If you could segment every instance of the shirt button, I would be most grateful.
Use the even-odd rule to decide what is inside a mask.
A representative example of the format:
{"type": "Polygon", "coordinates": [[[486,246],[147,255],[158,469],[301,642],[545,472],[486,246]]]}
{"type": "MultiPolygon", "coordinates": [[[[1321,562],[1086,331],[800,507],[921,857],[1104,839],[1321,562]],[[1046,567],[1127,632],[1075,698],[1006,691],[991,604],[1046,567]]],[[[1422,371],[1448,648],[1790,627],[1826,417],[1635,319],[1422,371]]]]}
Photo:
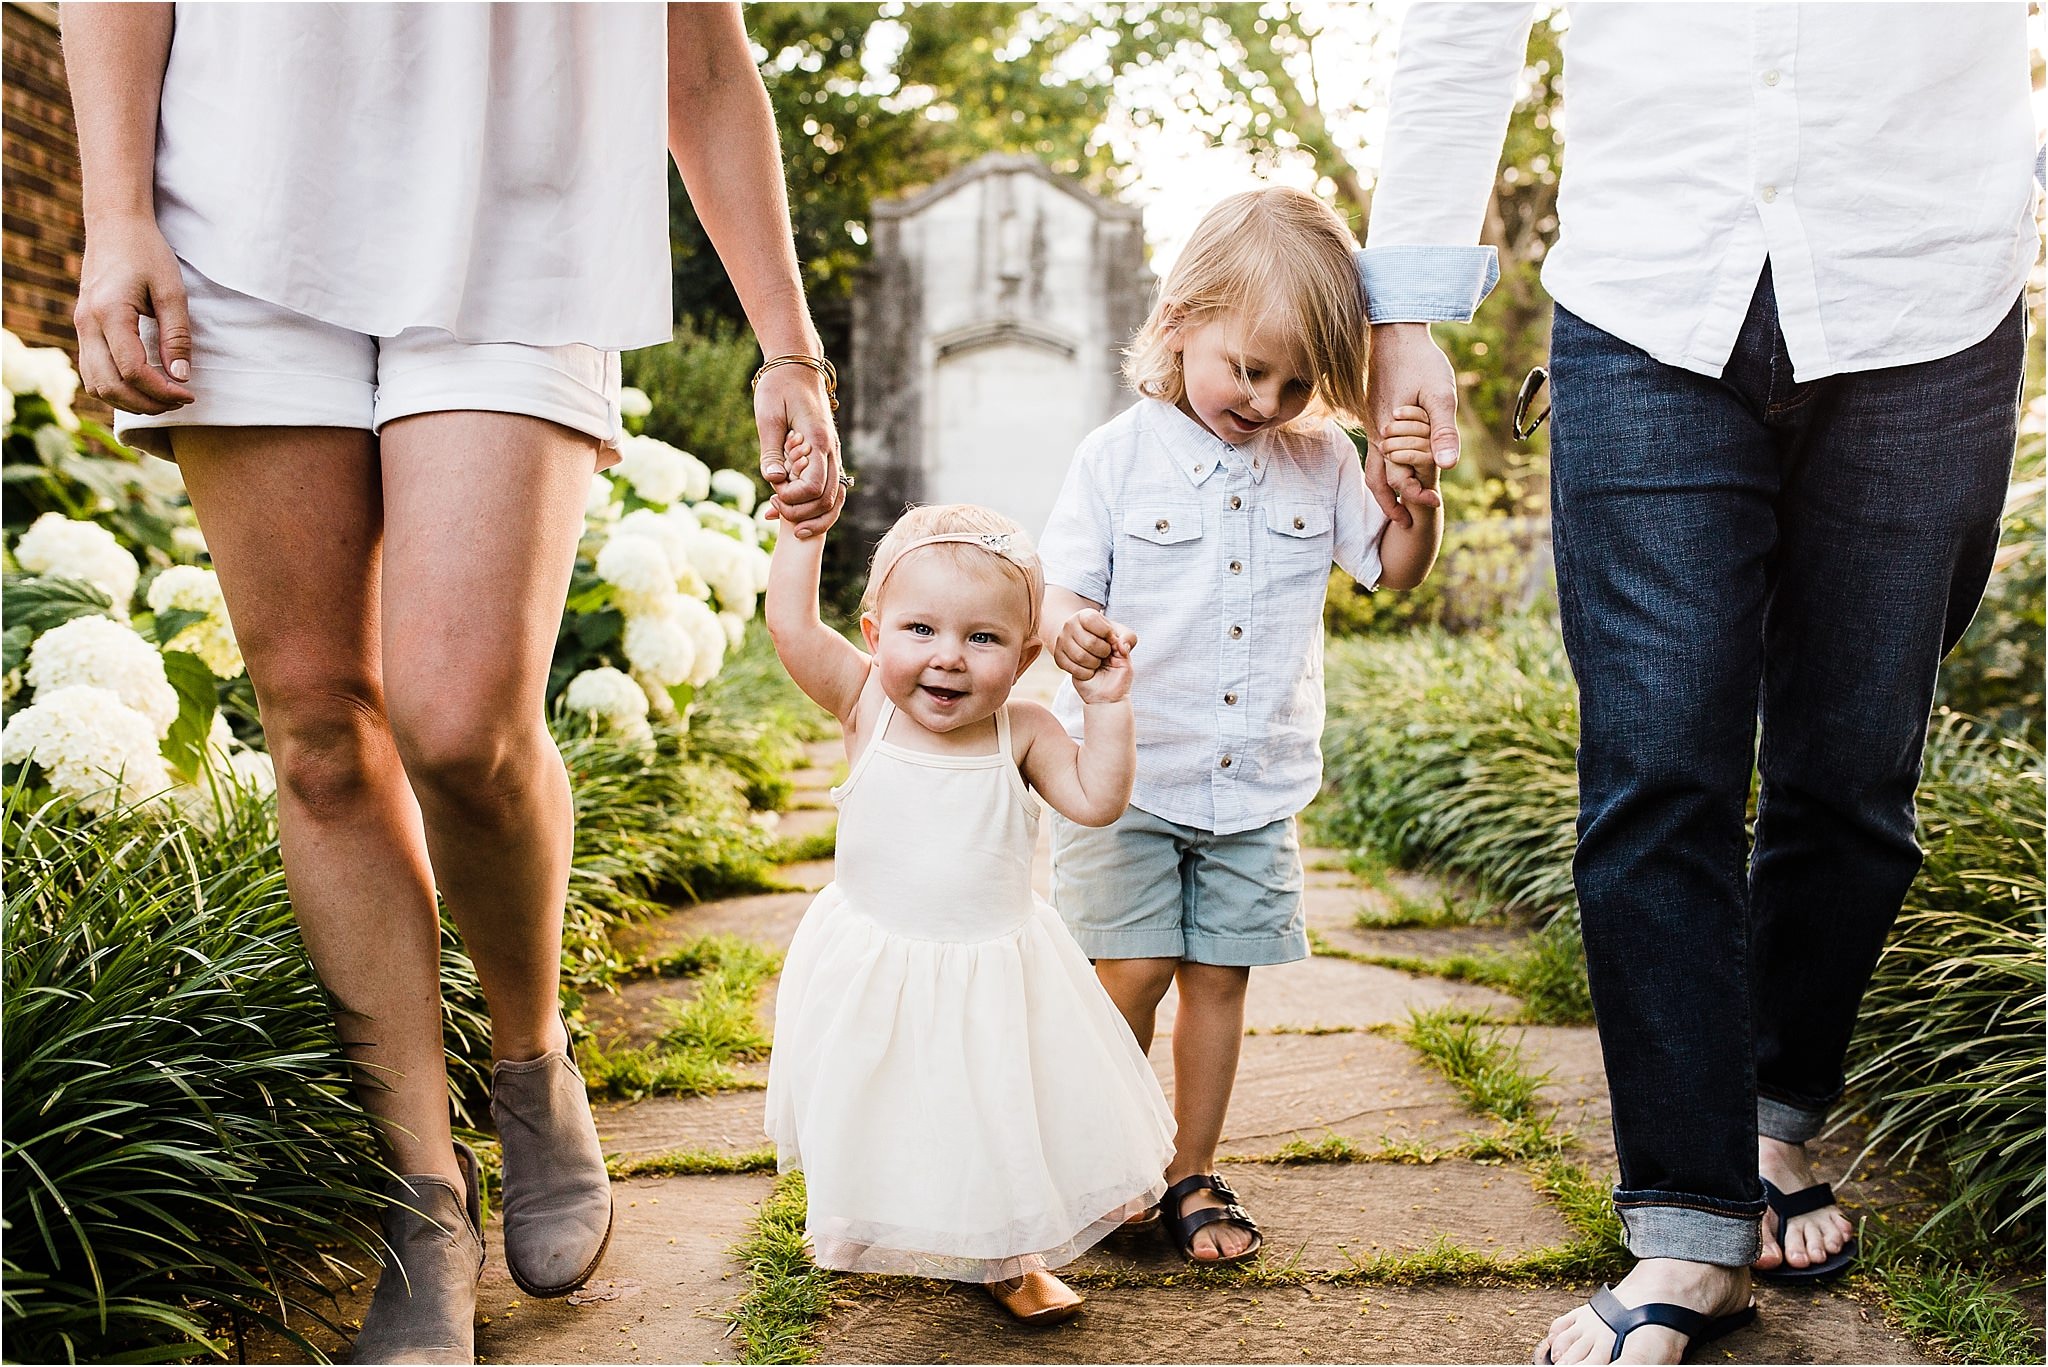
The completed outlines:
{"type": "Polygon", "coordinates": [[[1228,755],[1224,755],[1220,761],[1219,767],[1223,769],[1229,769],[1232,765],[1232,757],[1228,755]]]}
{"type": "Polygon", "coordinates": [[[1234,511],[1242,508],[1242,500],[1240,496],[1232,495],[1228,501],[1228,505],[1229,509],[1234,511]]]}
{"type": "Polygon", "coordinates": [[[1774,87],[1778,85],[1780,80],[1780,72],[1775,69],[1764,71],[1761,78],[1764,85],[1768,87],[1774,87]]]}
{"type": "Polygon", "coordinates": [[[1299,517],[1295,517],[1292,522],[1293,528],[1298,531],[1305,529],[1305,522],[1303,518],[1299,517]]]}
{"type": "Polygon", "coordinates": [[[1243,567],[1241,561],[1234,560],[1229,563],[1229,571],[1233,574],[1241,573],[1243,567]]]}
{"type": "Polygon", "coordinates": [[[1168,531],[1170,526],[1169,520],[1163,518],[1156,521],[1155,525],[1155,529],[1159,532],[1163,533],[1168,531]]]}
{"type": "Polygon", "coordinates": [[[1234,706],[1237,701],[1237,694],[1233,692],[1229,692],[1224,695],[1224,701],[1226,705],[1234,706]]]}
{"type": "Polygon", "coordinates": [[[1234,640],[1241,638],[1243,634],[1243,628],[1238,625],[1232,625],[1229,630],[1229,637],[1234,640]]]}
{"type": "Polygon", "coordinates": [[[1767,185],[1762,188],[1760,193],[1763,201],[1767,203],[1774,202],[1777,195],[1777,188],[1773,185],[1767,185]]]}

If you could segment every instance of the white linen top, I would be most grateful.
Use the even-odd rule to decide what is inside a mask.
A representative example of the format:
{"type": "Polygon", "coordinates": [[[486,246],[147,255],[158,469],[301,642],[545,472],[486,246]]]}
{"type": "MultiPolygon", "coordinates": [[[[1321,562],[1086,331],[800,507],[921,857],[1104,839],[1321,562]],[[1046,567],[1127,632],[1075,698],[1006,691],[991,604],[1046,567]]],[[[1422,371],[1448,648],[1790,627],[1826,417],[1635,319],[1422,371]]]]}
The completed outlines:
{"type": "Polygon", "coordinates": [[[216,283],[360,333],[389,337],[411,326],[440,328],[466,341],[629,348],[667,340],[672,324],[666,178],[666,34],[664,6],[654,3],[199,3],[179,3],[162,96],[156,164],[157,219],[175,253],[216,283]]]}
{"type": "MultiPolygon", "coordinates": [[[[2038,250],[2026,5],[2007,3],[1573,3],[1565,40],[1564,154],[1558,197],[1559,236],[1541,271],[1546,289],[1571,312],[1674,366],[1717,377],[1726,365],[1767,257],[1780,321],[1797,380],[1942,358],[1983,340],[2015,304],[2038,250]]],[[[1382,167],[1364,256],[1369,290],[1379,252],[1434,247],[1469,253],[1479,234],[1526,50],[1533,4],[1423,3],[1409,11],[1401,35],[1382,167]]],[[[1403,310],[1390,299],[1374,298],[1374,321],[1398,321],[1403,310]]]]}
{"type": "MultiPolygon", "coordinates": [[[[1137,632],[1132,695],[1138,749],[1133,805],[1158,817],[1220,834],[1250,830],[1298,813],[1320,788],[1324,711],[1322,614],[1332,560],[1363,585],[1378,584],[1385,515],[1366,493],[1358,450],[1334,422],[1311,434],[1266,433],[1239,447],[1227,444],[1172,405],[1144,399],[1082,440],[1039,546],[1047,580],[1102,606],[1110,619],[1137,632]]],[[[1070,680],[1062,681],[1054,711],[1076,740],[1082,736],[1082,707],[1070,680]]]]}

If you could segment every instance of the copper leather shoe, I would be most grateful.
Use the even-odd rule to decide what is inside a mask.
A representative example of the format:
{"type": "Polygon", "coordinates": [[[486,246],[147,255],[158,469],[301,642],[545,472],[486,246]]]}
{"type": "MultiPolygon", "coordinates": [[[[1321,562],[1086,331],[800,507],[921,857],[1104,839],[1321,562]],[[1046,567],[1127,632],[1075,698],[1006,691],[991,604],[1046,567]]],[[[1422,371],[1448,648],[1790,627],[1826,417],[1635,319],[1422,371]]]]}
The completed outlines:
{"type": "Polygon", "coordinates": [[[1057,1324],[1071,1318],[1080,1311],[1085,1300],[1050,1271],[1040,1268],[1013,1278],[985,1283],[994,1300],[1021,1324],[1032,1327],[1043,1327],[1057,1324]]]}

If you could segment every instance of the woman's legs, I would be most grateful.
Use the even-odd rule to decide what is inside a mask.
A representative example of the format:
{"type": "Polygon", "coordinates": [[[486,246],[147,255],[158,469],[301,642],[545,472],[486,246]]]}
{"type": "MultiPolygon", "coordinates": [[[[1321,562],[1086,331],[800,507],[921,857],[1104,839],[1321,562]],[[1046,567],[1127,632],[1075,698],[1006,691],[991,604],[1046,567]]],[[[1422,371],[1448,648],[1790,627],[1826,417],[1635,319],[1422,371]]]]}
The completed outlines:
{"type": "Polygon", "coordinates": [[[361,1069],[362,1093],[399,1172],[437,1176],[461,1186],[450,1138],[440,1007],[438,922],[420,815],[387,723],[380,645],[379,548],[384,532],[379,461],[372,435],[344,428],[177,428],[173,438],[187,487],[214,563],[255,690],[278,777],[279,826],[288,883],[309,955],[338,1009],[341,1036],[361,1069]]]}
{"type": "Polygon", "coordinates": [[[569,781],[544,719],[545,682],[583,521],[582,507],[599,450],[596,440],[540,419],[501,413],[464,411],[423,414],[391,422],[381,432],[384,514],[383,640],[392,728],[420,806],[435,877],[479,974],[493,1021],[493,1054],[499,1060],[528,1060],[567,1046],[558,1021],[560,948],[573,823],[569,781]]]}

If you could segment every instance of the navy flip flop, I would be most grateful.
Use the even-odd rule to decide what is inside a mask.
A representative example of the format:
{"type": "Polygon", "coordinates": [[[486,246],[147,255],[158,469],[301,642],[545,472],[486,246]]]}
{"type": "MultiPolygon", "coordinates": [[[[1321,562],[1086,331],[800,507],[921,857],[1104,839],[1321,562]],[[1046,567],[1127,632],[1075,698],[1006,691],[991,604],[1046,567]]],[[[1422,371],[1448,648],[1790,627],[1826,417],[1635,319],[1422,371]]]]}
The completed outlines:
{"type": "MultiPolygon", "coordinates": [[[[1590,1298],[1589,1307],[1616,1334],[1608,1360],[1619,1360],[1626,1337],[1636,1329],[1647,1325],[1668,1328],[1688,1336],[1687,1352],[1749,1325],[1756,1319],[1756,1308],[1753,1303],[1736,1312],[1720,1316],[1710,1316],[1683,1306],[1667,1303],[1652,1303],[1633,1308],[1625,1307],[1606,1285],[1590,1298]]],[[[1554,1361],[1547,1349],[1540,1361],[1547,1364],[1554,1361]]]]}
{"type": "MultiPolygon", "coordinates": [[[[1776,1238],[1782,1251],[1789,1220],[1837,1204],[1831,1186],[1823,1182],[1789,1194],[1780,1190],[1767,1179],[1763,1179],[1768,1209],[1776,1219],[1776,1238]]],[[[1852,1235],[1841,1251],[1821,1263],[1798,1269],[1786,1263],[1770,1269],[1752,1269],[1753,1275],[1760,1280],[1776,1283],[1809,1282],[1838,1276],[1852,1265],[1858,1253],[1858,1240],[1852,1235]]]]}

